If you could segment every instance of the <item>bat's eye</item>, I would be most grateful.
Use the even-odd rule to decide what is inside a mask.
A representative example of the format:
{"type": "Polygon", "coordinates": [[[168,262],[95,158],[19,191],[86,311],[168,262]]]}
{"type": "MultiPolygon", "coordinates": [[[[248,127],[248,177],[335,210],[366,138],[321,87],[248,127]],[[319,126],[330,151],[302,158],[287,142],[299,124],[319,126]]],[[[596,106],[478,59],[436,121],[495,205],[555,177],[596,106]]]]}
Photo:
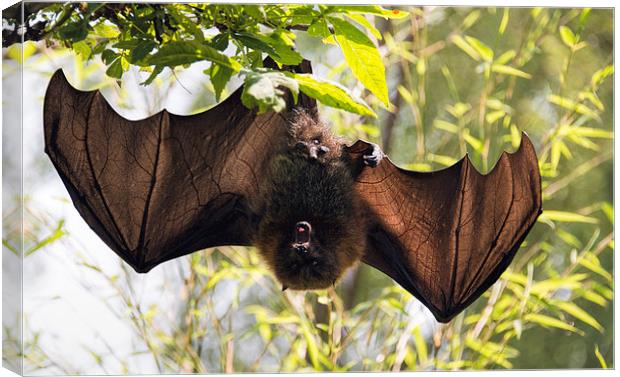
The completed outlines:
{"type": "Polygon", "coordinates": [[[313,139],[312,141],[315,145],[319,145],[320,144],[320,140],[318,139],[313,139]]]}
{"type": "Polygon", "coordinates": [[[306,148],[306,144],[303,142],[299,142],[295,145],[296,149],[300,150],[304,150],[306,148]]]}

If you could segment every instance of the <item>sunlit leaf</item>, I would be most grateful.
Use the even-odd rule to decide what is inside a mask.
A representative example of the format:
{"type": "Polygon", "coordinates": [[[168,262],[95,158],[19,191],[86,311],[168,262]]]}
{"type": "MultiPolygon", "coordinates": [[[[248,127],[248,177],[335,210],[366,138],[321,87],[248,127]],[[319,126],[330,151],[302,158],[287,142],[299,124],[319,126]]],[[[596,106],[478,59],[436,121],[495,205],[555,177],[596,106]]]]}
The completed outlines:
{"type": "Polygon", "coordinates": [[[594,351],[597,358],[601,367],[601,368],[605,369],[609,368],[607,366],[607,364],[599,349],[598,344],[595,345],[595,349],[594,351]]]}
{"type": "Polygon", "coordinates": [[[295,74],[293,76],[299,85],[299,89],[305,94],[320,101],[323,104],[362,115],[376,117],[376,113],[361,100],[353,97],[349,90],[334,82],[330,82],[318,79],[306,74],[295,74]]]}
{"type": "Polygon", "coordinates": [[[398,9],[386,9],[380,6],[376,5],[356,5],[354,6],[342,5],[340,6],[335,6],[330,8],[335,12],[356,13],[373,14],[389,19],[398,19],[406,17],[410,14],[405,11],[398,9]]]}
{"type": "Polygon", "coordinates": [[[458,35],[453,35],[449,40],[453,43],[473,59],[477,61],[479,61],[481,58],[479,54],[476,49],[473,48],[462,36],[458,35]]]}
{"type": "Polygon", "coordinates": [[[385,68],[380,54],[378,50],[371,40],[359,29],[348,22],[338,18],[330,17],[329,19],[334,28],[335,37],[342,50],[346,60],[354,75],[359,79],[361,83],[383,102],[385,106],[389,105],[387,85],[385,75],[385,68]]]}
{"type": "Polygon", "coordinates": [[[594,328],[600,332],[602,332],[603,328],[598,321],[584,310],[572,302],[555,302],[554,305],[559,308],[563,311],[578,319],[594,328]]]}
{"type": "Polygon", "coordinates": [[[504,8],[503,12],[502,21],[501,19],[500,25],[498,31],[500,34],[504,34],[505,31],[509,21],[509,15],[510,9],[508,8],[504,8]]]}
{"type": "Polygon", "coordinates": [[[525,321],[537,323],[545,327],[552,327],[573,332],[582,334],[583,332],[575,327],[565,322],[555,318],[540,314],[530,313],[531,314],[526,314],[523,318],[525,321]]]}
{"type": "Polygon", "coordinates": [[[360,14],[356,14],[352,13],[353,14],[347,14],[347,17],[350,18],[368,30],[373,36],[379,40],[383,39],[382,38],[382,34],[381,33],[367,18],[360,14]]]}
{"type": "Polygon", "coordinates": [[[522,71],[510,66],[499,64],[494,64],[491,66],[491,70],[496,73],[499,73],[508,75],[515,76],[527,79],[531,79],[532,76],[528,73],[522,71]]]}
{"type": "Polygon", "coordinates": [[[189,64],[199,61],[208,60],[227,67],[237,72],[241,69],[241,65],[234,60],[223,54],[214,48],[206,44],[195,41],[184,41],[182,42],[172,42],[162,47],[149,59],[149,63],[153,65],[173,66],[189,64]]]}
{"type": "Polygon", "coordinates": [[[584,223],[595,224],[599,221],[595,218],[574,213],[563,211],[550,210],[546,210],[541,214],[540,218],[544,218],[550,220],[560,222],[565,222],[584,223]]]}
{"type": "Polygon", "coordinates": [[[578,41],[578,39],[572,31],[568,26],[560,26],[559,30],[561,38],[565,45],[572,48],[578,41]]]}
{"type": "Polygon", "coordinates": [[[464,36],[469,45],[476,50],[476,51],[481,58],[486,61],[489,62],[493,60],[494,53],[492,49],[487,45],[478,39],[470,36],[464,36]]]}

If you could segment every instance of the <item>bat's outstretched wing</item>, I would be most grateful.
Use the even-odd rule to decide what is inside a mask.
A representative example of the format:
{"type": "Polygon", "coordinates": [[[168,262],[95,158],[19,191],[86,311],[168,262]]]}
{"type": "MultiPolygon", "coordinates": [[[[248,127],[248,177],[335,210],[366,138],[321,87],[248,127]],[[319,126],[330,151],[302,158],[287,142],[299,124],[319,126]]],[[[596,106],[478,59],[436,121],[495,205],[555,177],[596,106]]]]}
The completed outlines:
{"type": "Polygon", "coordinates": [[[46,152],[55,166],[80,214],[105,243],[137,271],[144,272],[165,261],[203,248],[221,245],[249,245],[252,231],[248,217],[248,203],[257,198],[258,184],[271,154],[286,142],[286,120],[283,115],[271,112],[259,115],[243,106],[240,100],[242,87],[213,109],[191,116],[179,116],[164,111],[143,120],[130,121],[117,114],[98,91],[86,92],[74,90],[60,70],[53,75],[45,96],[44,119],[46,152]]]}
{"type": "MultiPolygon", "coordinates": [[[[356,189],[368,206],[374,224],[369,234],[369,246],[363,260],[391,277],[425,304],[439,321],[447,322],[475,300],[496,281],[509,264],[541,211],[541,182],[535,150],[527,136],[523,134],[520,149],[513,154],[503,153],[493,170],[487,175],[479,174],[466,156],[452,167],[439,171],[427,173],[413,172],[398,168],[386,158],[375,168],[364,167],[357,179],[356,189]]],[[[358,158],[368,147],[367,143],[359,141],[350,148],[351,157],[358,158]]]]}

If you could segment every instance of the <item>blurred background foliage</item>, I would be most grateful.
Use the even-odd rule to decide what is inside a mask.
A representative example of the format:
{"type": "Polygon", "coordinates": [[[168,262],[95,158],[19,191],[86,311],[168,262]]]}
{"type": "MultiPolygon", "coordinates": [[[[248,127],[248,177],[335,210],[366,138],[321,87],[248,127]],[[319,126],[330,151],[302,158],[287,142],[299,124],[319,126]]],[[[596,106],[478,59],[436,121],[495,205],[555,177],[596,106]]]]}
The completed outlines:
{"type": "MultiPolygon", "coordinates": [[[[385,71],[389,104],[358,76],[338,44],[303,30],[294,30],[296,52],[313,63],[314,79],[339,83],[351,98],[357,98],[378,116],[363,116],[323,106],[321,116],[352,141],[360,137],[380,143],[394,162],[409,169],[429,171],[452,165],[467,152],[479,171],[489,172],[503,150],[513,151],[520,145],[520,131],[527,131],[537,150],[543,181],[543,214],[503,277],[469,308],[447,325],[438,324],[420,303],[386,276],[364,264],[350,271],[334,289],[312,292],[283,291],[252,248],[224,247],[197,252],[156,268],[147,288],[159,297],[148,300],[141,295],[146,278],[131,271],[119,259],[114,266],[97,264],[88,245],[81,244],[64,220],[24,200],[26,265],[56,245],[76,264],[77,283],[100,300],[114,316],[128,325],[134,350],[124,355],[105,341],[115,335],[96,333],[97,344],[83,345],[92,359],[79,367],[65,362],[62,353],[40,342],[49,329],[29,327],[27,312],[24,351],[27,373],[139,373],[176,372],[363,371],[578,368],[613,368],[613,199],[612,195],[613,93],[613,12],[606,9],[501,8],[422,8],[402,8],[407,17],[386,19],[371,12],[351,13],[380,54],[385,71]]],[[[132,94],[114,78],[97,76],[114,62],[95,57],[91,62],[57,44],[33,41],[3,50],[5,65],[23,63],[27,70],[63,56],[74,60],[73,83],[83,87],[114,86],[120,107],[132,107],[132,94]]],[[[206,84],[187,107],[189,113],[215,104],[214,84],[206,84]]],[[[186,66],[153,79],[152,86],[157,91],[182,83],[186,66]]],[[[5,223],[4,252],[18,252],[15,232],[5,223]]],[[[41,156],[40,169],[51,172],[51,165],[41,156]]],[[[221,91],[229,93],[236,83],[232,81],[221,91]]],[[[11,339],[11,329],[4,328],[5,339],[11,339]]],[[[49,78],[54,68],[40,71],[49,78]]],[[[148,79],[149,72],[135,74],[148,79]]],[[[264,12],[269,6],[254,6],[264,12]]],[[[63,206],[72,206],[65,197],[63,206]]]]}

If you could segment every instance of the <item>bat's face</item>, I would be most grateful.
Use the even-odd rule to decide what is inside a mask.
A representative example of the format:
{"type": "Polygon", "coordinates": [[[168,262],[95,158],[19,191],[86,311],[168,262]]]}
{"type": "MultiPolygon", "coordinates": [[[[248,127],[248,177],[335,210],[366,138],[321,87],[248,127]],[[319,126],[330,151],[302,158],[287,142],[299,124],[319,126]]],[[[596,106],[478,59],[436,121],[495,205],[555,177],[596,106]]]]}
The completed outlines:
{"type": "Polygon", "coordinates": [[[288,237],[284,237],[282,243],[276,252],[274,267],[276,275],[285,287],[296,289],[323,289],[333,285],[340,275],[342,269],[334,251],[327,245],[321,242],[321,238],[317,230],[307,221],[300,221],[295,224],[288,237]]]}

